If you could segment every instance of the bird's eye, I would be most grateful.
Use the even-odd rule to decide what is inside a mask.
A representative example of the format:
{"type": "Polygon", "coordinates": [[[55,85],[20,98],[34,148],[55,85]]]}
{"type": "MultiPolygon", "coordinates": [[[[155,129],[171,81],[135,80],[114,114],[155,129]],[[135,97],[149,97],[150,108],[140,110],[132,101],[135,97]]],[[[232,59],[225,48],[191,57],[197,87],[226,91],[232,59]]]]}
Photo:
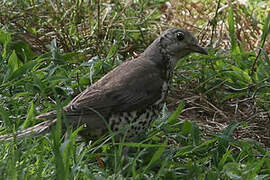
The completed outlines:
{"type": "Polygon", "coordinates": [[[177,39],[180,41],[184,40],[184,34],[182,32],[178,32],[176,35],[177,39]]]}

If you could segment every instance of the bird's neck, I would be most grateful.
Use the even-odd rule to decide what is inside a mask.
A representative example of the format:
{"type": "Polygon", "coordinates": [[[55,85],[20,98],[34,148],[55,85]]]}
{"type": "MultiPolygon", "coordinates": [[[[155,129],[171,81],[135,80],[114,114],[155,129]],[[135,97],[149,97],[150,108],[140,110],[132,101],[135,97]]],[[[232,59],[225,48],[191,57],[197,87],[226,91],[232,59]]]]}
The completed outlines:
{"type": "Polygon", "coordinates": [[[155,63],[158,68],[162,71],[162,75],[165,80],[168,81],[172,78],[172,75],[174,67],[173,59],[172,58],[166,50],[165,48],[160,45],[159,40],[160,39],[156,39],[144,52],[142,55],[145,56],[145,59],[149,60],[155,63]]]}

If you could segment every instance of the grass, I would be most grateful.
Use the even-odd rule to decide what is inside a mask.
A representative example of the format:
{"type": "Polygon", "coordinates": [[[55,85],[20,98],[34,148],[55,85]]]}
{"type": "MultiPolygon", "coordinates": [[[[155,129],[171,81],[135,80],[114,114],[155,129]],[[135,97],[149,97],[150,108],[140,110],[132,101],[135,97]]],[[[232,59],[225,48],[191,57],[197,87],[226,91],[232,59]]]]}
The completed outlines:
{"type": "Polygon", "coordinates": [[[62,137],[58,126],[46,136],[21,140],[14,139],[11,143],[0,143],[0,179],[202,179],[270,179],[269,142],[269,122],[267,118],[269,111],[269,74],[268,39],[270,14],[253,1],[247,6],[242,6],[237,3],[231,4],[220,15],[217,10],[227,4],[221,0],[216,7],[206,0],[196,4],[185,0],[182,4],[172,0],[172,9],[163,1],[144,1],[132,2],[118,1],[111,5],[100,1],[92,2],[76,1],[76,3],[66,1],[51,3],[44,1],[11,1],[3,2],[0,18],[0,81],[0,134],[14,133],[17,129],[23,129],[38,123],[33,117],[38,114],[63,107],[76,95],[123,61],[137,56],[163,30],[172,25],[179,25],[197,32],[202,39],[202,43],[212,42],[213,47],[209,49],[209,55],[204,57],[194,54],[178,62],[175,72],[172,90],[167,104],[169,109],[164,108],[160,117],[154,122],[142,142],[124,142],[116,143],[110,140],[112,135],[104,137],[93,143],[89,143],[77,140],[78,130],[68,132],[69,136],[62,137]],[[245,36],[238,27],[251,28],[241,22],[249,22],[250,15],[255,16],[260,23],[256,24],[250,34],[260,38],[259,45],[260,51],[255,51],[249,46],[252,38],[240,42],[239,34],[245,36]],[[182,22],[194,22],[201,9],[215,12],[215,24],[207,22],[207,18],[198,20],[196,28],[182,22]],[[125,159],[121,157],[125,146],[131,147],[125,159]],[[221,24],[226,25],[229,38],[223,35],[221,24]],[[219,36],[223,42],[214,48],[215,41],[219,36]],[[95,160],[100,156],[104,162],[104,168],[95,160]],[[191,10],[192,16],[183,13],[181,9],[191,10]],[[262,33],[261,37],[255,33],[258,29],[262,33]],[[231,45],[226,47],[226,42],[231,45]]]}

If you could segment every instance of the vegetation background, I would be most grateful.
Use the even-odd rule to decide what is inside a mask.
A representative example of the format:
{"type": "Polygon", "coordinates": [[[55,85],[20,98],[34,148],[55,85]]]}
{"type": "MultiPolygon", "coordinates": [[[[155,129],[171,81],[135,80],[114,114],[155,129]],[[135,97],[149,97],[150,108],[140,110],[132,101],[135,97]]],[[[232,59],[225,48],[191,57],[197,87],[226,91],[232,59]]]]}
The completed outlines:
{"type": "Polygon", "coordinates": [[[149,0],[95,0],[55,0],[2,0],[0,6],[0,135],[12,133],[38,123],[33,117],[38,114],[63,107],[75,96],[106,73],[126,60],[136,57],[164,30],[173,26],[183,27],[193,32],[204,46],[208,47],[210,55],[204,56],[193,54],[178,63],[176,67],[170,96],[160,118],[153,122],[145,140],[139,143],[115,143],[111,135],[89,144],[76,140],[77,132],[69,132],[69,137],[62,137],[59,127],[46,136],[0,143],[0,179],[249,179],[270,179],[270,121],[269,117],[270,105],[270,45],[268,35],[270,31],[270,1],[256,0],[185,0],[181,1],[149,0]],[[123,146],[132,147],[125,160],[121,157],[123,146]],[[103,161],[96,161],[96,157],[101,157],[103,161]]]}

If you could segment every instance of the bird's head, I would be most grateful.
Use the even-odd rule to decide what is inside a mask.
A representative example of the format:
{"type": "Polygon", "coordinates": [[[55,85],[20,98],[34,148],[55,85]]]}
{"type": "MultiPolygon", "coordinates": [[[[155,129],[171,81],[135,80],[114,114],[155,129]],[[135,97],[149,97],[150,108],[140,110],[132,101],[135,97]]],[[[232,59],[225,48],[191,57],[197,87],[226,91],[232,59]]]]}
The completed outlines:
{"type": "Polygon", "coordinates": [[[193,52],[195,52],[203,54],[207,54],[207,52],[204,48],[199,45],[197,40],[189,31],[179,28],[171,28],[166,31],[161,35],[159,39],[159,44],[162,52],[167,54],[172,58],[174,58],[171,60],[177,61],[181,58],[182,58],[193,52]]]}
{"type": "Polygon", "coordinates": [[[204,48],[199,45],[197,39],[188,31],[184,29],[176,27],[167,30],[154,41],[146,50],[144,54],[150,56],[152,60],[158,63],[163,60],[159,58],[160,55],[169,57],[172,64],[174,65],[179,59],[184,57],[193,52],[195,52],[203,54],[207,54],[207,52],[204,48]]]}

